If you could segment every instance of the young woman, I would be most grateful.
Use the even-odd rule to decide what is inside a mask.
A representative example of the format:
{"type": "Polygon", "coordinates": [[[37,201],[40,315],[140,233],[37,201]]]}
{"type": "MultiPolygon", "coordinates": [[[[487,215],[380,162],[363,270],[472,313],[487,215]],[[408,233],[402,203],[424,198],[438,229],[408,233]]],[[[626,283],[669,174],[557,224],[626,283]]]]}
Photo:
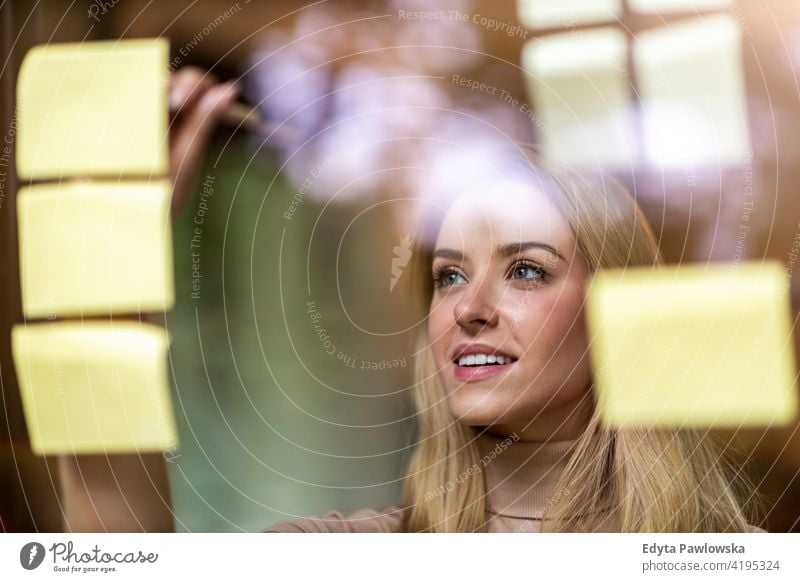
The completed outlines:
{"type": "Polygon", "coordinates": [[[582,313],[586,286],[593,272],[603,268],[659,265],[659,249],[647,223],[627,191],[611,181],[591,183],[576,174],[547,171],[529,151],[521,150],[503,153],[491,178],[458,196],[439,221],[429,222],[417,238],[417,282],[427,323],[419,341],[415,363],[415,396],[420,437],[406,478],[404,505],[379,511],[363,510],[346,517],[334,511],[322,517],[284,521],[268,531],[533,532],[537,531],[708,532],[752,532],[740,503],[747,490],[703,433],[686,430],[613,430],[601,428],[594,412],[588,338],[582,313]]]}
{"type": "MultiPolygon", "coordinates": [[[[744,513],[738,473],[727,466],[716,447],[699,432],[687,430],[614,430],[601,427],[595,414],[587,332],[583,320],[584,295],[592,274],[602,268],[658,265],[660,260],[656,241],[630,194],[611,181],[592,183],[574,174],[548,171],[523,149],[503,153],[489,180],[477,181],[424,226],[415,243],[415,282],[425,322],[415,357],[415,396],[420,436],[405,481],[403,506],[361,510],[347,516],[334,511],[319,517],[286,520],[265,530],[279,532],[366,532],[370,531],[455,532],[613,531],[730,532],[753,531],[744,513]]],[[[90,521],[71,521],[71,529],[124,529],[135,520],[134,529],[170,529],[166,486],[156,487],[148,499],[125,499],[111,468],[85,466],[87,460],[61,459],[68,514],[92,507],[90,521]],[[98,509],[96,498],[113,508],[116,499],[123,512],[98,509]],[[82,462],[87,470],[78,481],[82,462]]],[[[172,159],[191,162],[176,168],[176,209],[183,203],[207,129],[236,92],[234,87],[215,87],[188,72],[177,80],[191,86],[184,101],[189,109],[186,125],[177,129],[172,159]]],[[[136,460],[128,460],[127,471],[135,473],[136,460]]],[[[163,470],[151,459],[155,472],[163,480],[163,470]]]]}

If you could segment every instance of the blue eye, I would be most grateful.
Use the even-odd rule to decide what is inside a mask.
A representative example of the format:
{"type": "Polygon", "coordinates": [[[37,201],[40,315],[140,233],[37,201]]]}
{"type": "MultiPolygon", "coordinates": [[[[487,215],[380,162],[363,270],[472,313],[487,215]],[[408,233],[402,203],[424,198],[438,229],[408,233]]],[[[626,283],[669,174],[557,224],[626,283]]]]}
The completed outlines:
{"type": "Polygon", "coordinates": [[[547,274],[540,266],[524,263],[518,263],[513,269],[512,278],[527,281],[536,281],[544,279],[547,274]]]}
{"type": "Polygon", "coordinates": [[[444,268],[434,273],[434,278],[433,276],[434,283],[436,288],[448,286],[465,284],[466,280],[462,275],[453,269],[449,268],[444,268]]]}

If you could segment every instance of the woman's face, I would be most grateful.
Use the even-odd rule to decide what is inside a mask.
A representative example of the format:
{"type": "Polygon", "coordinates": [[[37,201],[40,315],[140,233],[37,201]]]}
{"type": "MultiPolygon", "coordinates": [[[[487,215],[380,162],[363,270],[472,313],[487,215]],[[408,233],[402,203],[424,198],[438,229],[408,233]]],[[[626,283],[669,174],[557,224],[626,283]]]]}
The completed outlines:
{"type": "Polygon", "coordinates": [[[466,425],[485,426],[497,434],[517,434],[525,441],[576,437],[591,415],[590,372],[582,308],[588,267],[578,250],[568,224],[548,199],[529,184],[503,183],[461,196],[448,211],[435,244],[433,264],[434,292],[427,324],[434,357],[453,415],[466,425]]]}

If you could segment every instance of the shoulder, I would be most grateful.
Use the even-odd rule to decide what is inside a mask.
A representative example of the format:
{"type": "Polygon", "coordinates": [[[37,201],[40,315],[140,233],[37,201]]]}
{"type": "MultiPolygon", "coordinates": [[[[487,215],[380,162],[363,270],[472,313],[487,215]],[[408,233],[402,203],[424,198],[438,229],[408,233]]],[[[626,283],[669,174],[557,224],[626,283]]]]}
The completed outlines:
{"type": "Polygon", "coordinates": [[[367,508],[358,510],[345,516],[338,511],[331,511],[319,516],[297,518],[281,521],[263,530],[267,533],[395,533],[400,532],[403,520],[404,510],[396,506],[391,506],[381,510],[367,508]]]}

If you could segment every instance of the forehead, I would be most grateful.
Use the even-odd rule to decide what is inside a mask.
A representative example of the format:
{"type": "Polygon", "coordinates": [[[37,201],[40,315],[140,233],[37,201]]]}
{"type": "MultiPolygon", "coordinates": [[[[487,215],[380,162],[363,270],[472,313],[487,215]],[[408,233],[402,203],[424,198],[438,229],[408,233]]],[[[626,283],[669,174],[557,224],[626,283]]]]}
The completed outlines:
{"type": "Polygon", "coordinates": [[[458,249],[490,249],[499,244],[532,241],[547,243],[559,250],[565,256],[571,253],[574,243],[569,225],[551,201],[535,185],[512,182],[502,182],[468,191],[457,198],[446,214],[436,241],[436,248],[444,247],[458,249]]]}

